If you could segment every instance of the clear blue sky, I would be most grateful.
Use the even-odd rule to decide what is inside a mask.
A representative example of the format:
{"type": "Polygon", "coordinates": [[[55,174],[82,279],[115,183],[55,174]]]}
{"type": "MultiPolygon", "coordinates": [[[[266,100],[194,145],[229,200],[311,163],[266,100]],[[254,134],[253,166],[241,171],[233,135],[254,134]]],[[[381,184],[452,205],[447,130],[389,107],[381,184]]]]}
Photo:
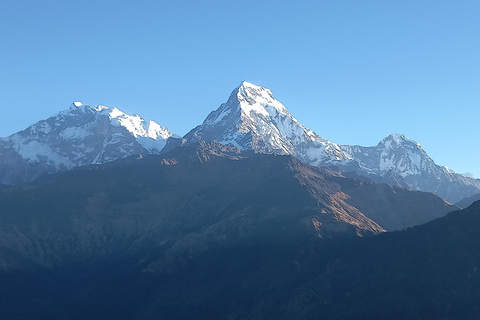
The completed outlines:
{"type": "Polygon", "coordinates": [[[403,1],[343,1],[339,0],[311,1],[208,1],[62,1],[2,0],[0,4],[0,136],[7,136],[67,108],[74,101],[95,105],[117,106],[124,111],[155,120],[180,136],[202,122],[207,115],[227,99],[231,91],[243,80],[268,87],[296,118],[323,137],[340,144],[376,145],[382,138],[393,132],[400,132],[420,142],[429,155],[439,164],[448,166],[459,172],[469,171],[480,177],[480,1],[407,0],[403,1]]]}

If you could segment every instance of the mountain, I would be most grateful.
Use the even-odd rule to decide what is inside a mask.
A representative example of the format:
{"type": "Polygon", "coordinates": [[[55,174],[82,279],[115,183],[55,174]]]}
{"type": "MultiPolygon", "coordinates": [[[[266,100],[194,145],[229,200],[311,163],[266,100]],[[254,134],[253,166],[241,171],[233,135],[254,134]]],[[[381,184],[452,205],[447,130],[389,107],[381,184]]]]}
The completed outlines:
{"type": "Polygon", "coordinates": [[[455,204],[456,205],[461,208],[466,208],[473,204],[475,202],[480,200],[480,192],[469,197],[463,199],[455,204]]]}
{"type": "Polygon", "coordinates": [[[436,165],[417,141],[408,138],[404,135],[399,133],[395,133],[383,139],[376,147],[348,146],[342,144],[341,149],[346,153],[348,157],[355,159],[359,166],[357,172],[366,176],[372,180],[372,181],[397,185],[411,189],[432,192],[439,195],[453,204],[480,191],[480,181],[457,173],[447,167],[436,165]]]}
{"type": "Polygon", "coordinates": [[[253,150],[258,153],[293,155],[306,163],[314,165],[335,165],[342,164],[347,165],[351,162],[337,144],[331,142],[321,137],[297,121],[289,112],[283,104],[276,100],[270,90],[244,81],[232,93],[227,102],[221,105],[217,110],[210,113],[202,125],[198,126],[185,135],[184,139],[188,141],[215,141],[225,144],[230,144],[243,150],[253,150]]]}
{"type": "Polygon", "coordinates": [[[208,115],[203,124],[193,129],[181,139],[154,121],[145,121],[137,115],[128,115],[117,109],[101,106],[95,108],[76,102],[68,109],[46,120],[42,120],[22,131],[5,138],[0,138],[0,184],[10,185],[30,181],[46,173],[53,173],[84,165],[104,163],[134,155],[156,154],[162,151],[167,152],[180,145],[203,141],[213,141],[258,153],[286,155],[291,155],[310,165],[321,167],[338,167],[344,171],[351,171],[367,177],[374,182],[386,183],[410,189],[435,193],[453,204],[480,192],[480,180],[460,175],[445,167],[436,165],[419,144],[399,133],[392,134],[384,139],[375,147],[370,147],[339,145],[320,136],[300,123],[273,95],[270,90],[243,81],[232,93],[226,103],[208,115]]]}
{"type": "MultiPolygon", "coordinates": [[[[103,164],[77,168],[41,178],[31,183],[14,186],[0,191],[0,307],[5,319],[159,319],[230,319],[353,318],[381,318],[381,314],[404,316],[413,310],[410,305],[419,299],[428,300],[426,314],[448,312],[443,306],[451,301],[450,309],[456,311],[461,305],[457,297],[476,305],[475,255],[478,249],[476,224],[457,219],[458,213],[433,228],[427,227],[396,232],[384,232],[431,220],[456,209],[435,195],[346,177],[341,172],[310,166],[289,155],[256,154],[216,143],[203,141],[174,149],[162,155],[133,156],[103,164]],[[452,298],[435,289],[435,279],[442,290],[443,286],[457,295],[452,298]],[[472,287],[466,287],[466,280],[473,279],[472,287]]],[[[467,315],[475,310],[470,306],[462,311],[467,315]]]]}
{"type": "Polygon", "coordinates": [[[192,130],[184,136],[186,143],[200,140],[213,141],[233,145],[243,150],[252,150],[258,153],[271,153],[292,155],[308,164],[322,167],[337,166],[345,171],[354,171],[369,178],[374,181],[396,185],[411,189],[435,193],[452,203],[474,194],[480,192],[480,181],[456,173],[446,167],[438,166],[426,153],[419,143],[398,133],[393,134],[385,138],[375,147],[369,147],[338,145],[320,136],[300,123],[289,112],[286,107],[276,100],[270,90],[243,81],[232,93],[227,102],[221,105],[217,110],[210,113],[203,123],[192,130]]]}
{"type": "Polygon", "coordinates": [[[165,145],[167,139],[175,135],[166,128],[153,121],[145,121],[137,115],[128,115],[116,108],[101,106],[94,108],[75,101],[69,109],[63,111],[45,120],[40,121],[17,133],[5,138],[0,138],[0,183],[9,185],[31,181],[45,173],[52,173],[88,164],[99,164],[136,154],[147,154],[160,152],[165,145]]]}
{"type": "Polygon", "coordinates": [[[275,247],[260,243],[216,250],[196,259],[182,270],[170,275],[168,281],[157,281],[151,286],[163,286],[163,290],[156,293],[140,319],[154,319],[161,315],[168,319],[186,319],[190,317],[208,319],[219,318],[244,319],[479,319],[480,275],[478,262],[480,253],[480,202],[462,211],[458,211],[424,225],[399,232],[386,233],[372,237],[340,240],[326,243],[320,241],[313,245],[298,243],[290,247],[284,245],[275,247]]]}
{"type": "Polygon", "coordinates": [[[65,263],[71,260],[87,261],[96,257],[101,260],[145,247],[152,252],[163,252],[153,268],[169,268],[173,261],[181,261],[187,251],[190,256],[218,245],[263,238],[265,231],[279,241],[307,237],[314,239],[372,235],[388,231],[399,230],[440,217],[457,208],[430,193],[417,192],[357,179],[346,178],[341,173],[306,165],[294,157],[244,153],[237,149],[212,142],[201,142],[173,150],[162,156],[145,156],[139,159],[135,156],[100,165],[92,165],[41,178],[32,183],[15,186],[0,191],[0,247],[16,252],[23,258],[47,267],[65,263]]]}

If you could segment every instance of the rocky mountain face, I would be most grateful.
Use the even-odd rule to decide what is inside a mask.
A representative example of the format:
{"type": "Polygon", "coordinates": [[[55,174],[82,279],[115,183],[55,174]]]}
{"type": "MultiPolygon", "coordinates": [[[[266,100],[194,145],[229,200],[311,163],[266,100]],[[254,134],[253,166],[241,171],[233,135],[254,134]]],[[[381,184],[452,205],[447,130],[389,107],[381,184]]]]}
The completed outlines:
{"type": "Polygon", "coordinates": [[[285,106],[275,99],[271,91],[262,87],[251,84],[243,81],[240,86],[235,89],[226,103],[222,104],[217,110],[210,113],[203,123],[186,134],[183,138],[188,141],[215,141],[225,144],[230,144],[243,150],[253,150],[258,153],[293,155],[306,163],[318,166],[343,164],[347,165],[352,162],[345,154],[338,145],[323,138],[297,121],[289,112],[285,106]]]}
{"type": "Polygon", "coordinates": [[[461,208],[466,208],[473,204],[475,202],[480,200],[480,193],[477,193],[458,202],[455,205],[461,208]]]}
{"type": "Polygon", "coordinates": [[[200,143],[178,148],[162,156],[133,157],[102,165],[94,165],[43,178],[34,183],[20,185],[0,191],[0,247],[15,252],[23,258],[46,267],[52,267],[71,261],[88,261],[94,257],[106,259],[127,252],[143,251],[144,247],[159,254],[146,269],[151,270],[168,270],[187,257],[205,252],[210,248],[240,241],[260,241],[266,232],[273,236],[268,241],[287,241],[291,239],[308,237],[312,239],[370,235],[401,229],[426,222],[446,214],[456,208],[433,194],[410,191],[398,187],[376,184],[364,180],[347,178],[340,173],[307,165],[293,157],[243,153],[236,148],[214,143],[200,143]]]}
{"type": "Polygon", "coordinates": [[[373,181],[392,184],[411,189],[436,193],[448,201],[454,203],[464,198],[480,192],[480,181],[456,173],[446,167],[436,165],[417,142],[397,133],[391,135],[382,140],[376,147],[369,147],[338,145],[318,135],[297,121],[279,101],[274,98],[270,90],[245,82],[234,90],[228,100],[206,118],[203,124],[190,131],[184,138],[187,142],[200,140],[215,141],[236,146],[244,150],[253,150],[258,153],[266,153],[289,154],[294,156],[308,164],[321,167],[336,166],[346,171],[354,171],[369,178],[373,181]]]}
{"type": "MultiPolygon", "coordinates": [[[[410,311],[419,312],[412,303],[430,296],[434,301],[426,301],[430,311],[442,316],[447,312],[436,304],[451,303],[451,311],[461,307],[458,301],[437,293],[434,280],[441,277],[454,280],[440,283],[458,294],[471,293],[464,301],[476,301],[477,295],[466,287],[460,275],[472,274],[477,289],[471,249],[477,247],[477,236],[464,243],[464,236],[476,235],[474,223],[450,218],[433,228],[427,227],[392,233],[393,237],[381,237],[385,230],[396,230],[444,216],[456,208],[433,194],[373,183],[360,178],[347,178],[340,172],[308,165],[289,155],[256,154],[216,143],[203,141],[177,148],[160,155],[134,156],[100,165],[77,168],[0,191],[0,308],[5,318],[66,319],[170,319],[267,318],[290,319],[295,315],[305,319],[322,317],[344,319],[390,316],[402,309],[401,316],[410,311]],[[443,253],[447,244],[452,245],[453,269],[443,269],[447,263],[443,253]],[[396,307],[403,289],[421,285],[422,291],[415,290],[396,307]],[[383,284],[401,287],[387,295],[383,284]],[[418,276],[426,281],[416,283],[418,276]]],[[[477,211],[473,210],[471,218],[476,221],[477,211]]]]}
{"type": "Polygon", "coordinates": [[[375,182],[387,183],[394,185],[398,185],[409,189],[426,191],[435,193],[453,203],[477,193],[480,187],[480,181],[457,173],[446,167],[436,165],[417,141],[408,138],[404,135],[398,133],[394,133],[381,141],[377,146],[373,147],[350,146],[342,145],[341,148],[349,157],[355,159],[359,166],[356,172],[366,176],[375,182]]]}
{"type": "Polygon", "coordinates": [[[478,201],[465,210],[447,213],[459,209],[434,194],[414,190],[430,189],[450,200],[478,192],[477,180],[460,176],[445,167],[437,166],[418,143],[400,134],[392,134],[375,147],[341,146],[324,139],[297,121],[269,90],[244,82],[217,111],[212,112],[203,123],[181,139],[156,123],[103,106],[93,108],[75,102],[71,108],[0,141],[0,311],[4,319],[305,319],[364,319],[451,318],[474,319],[480,312],[479,248],[480,206],[478,201]]]}
{"type": "Polygon", "coordinates": [[[199,314],[203,318],[260,319],[411,319],[476,319],[480,311],[477,301],[480,297],[480,274],[478,265],[480,216],[480,203],[476,203],[463,211],[458,211],[424,225],[399,232],[386,233],[378,236],[359,239],[349,239],[327,243],[318,242],[314,245],[299,244],[278,247],[261,244],[215,251],[196,260],[185,269],[171,276],[170,281],[161,282],[170,294],[157,293],[153,302],[148,306],[149,312],[140,319],[155,319],[155,316],[164,315],[170,319],[183,319],[199,314]]]}
{"type": "Polygon", "coordinates": [[[10,185],[30,181],[45,173],[52,173],[90,164],[99,164],[127,157],[134,154],[158,153],[162,150],[168,138],[175,135],[165,128],[153,121],[148,122],[136,115],[128,115],[115,108],[100,106],[95,108],[76,102],[68,109],[63,111],[56,115],[32,125],[22,131],[5,138],[0,138],[0,184],[10,185]]]}
{"type": "Polygon", "coordinates": [[[22,131],[0,140],[0,184],[10,185],[30,181],[45,173],[53,173],[84,165],[104,163],[136,154],[158,154],[166,145],[166,140],[172,140],[167,151],[179,145],[203,141],[213,141],[258,153],[291,155],[310,165],[321,167],[338,167],[344,171],[352,171],[367,177],[372,181],[396,185],[415,190],[433,192],[452,203],[480,192],[480,180],[458,174],[447,168],[436,165],[417,142],[397,133],[388,136],[375,147],[349,146],[336,144],[320,136],[300,123],[273,95],[270,90],[243,81],[232,93],[227,102],[208,115],[204,122],[185,135],[183,140],[152,120],[148,122],[136,115],[128,115],[115,108],[100,106],[93,108],[77,102],[68,109],[46,120],[42,120],[22,131]]]}

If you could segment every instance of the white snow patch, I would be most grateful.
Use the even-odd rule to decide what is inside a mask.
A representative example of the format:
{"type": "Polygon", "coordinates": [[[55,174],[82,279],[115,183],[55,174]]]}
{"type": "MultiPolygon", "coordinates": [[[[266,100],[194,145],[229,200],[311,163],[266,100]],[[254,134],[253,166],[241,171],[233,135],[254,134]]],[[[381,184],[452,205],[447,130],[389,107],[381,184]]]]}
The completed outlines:
{"type": "Polygon", "coordinates": [[[157,140],[159,139],[159,137],[164,140],[166,140],[174,135],[167,129],[167,128],[160,125],[156,122],[152,120],[151,119],[148,123],[147,130],[147,137],[157,140]]]}
{"type": "MultiPolygon", "coordinates": [[[[159,125],[159,124],[152,120],[147,122],[138,115],[129,115],[121,111],[117,107],[109,109],[109,115],[112,125],[117,127],[122,126],[126,128],[135,138],[144,137],[150,138],[156,140],[160,139],[165,140],[174,135],[168,130],[168,129],[159,125]]],[[[99,110],[107,110],[105,106],[105,108],[99,110]]]]}
{"type": "MultiPolygon", "coordinates": [[[[109,114],[110,118],[112,119],[122,117],[128,116],[123,112],[118,109],[119,108],[114,107],[113,109],[108,109],[111,110],[109,114]]],[[[103,110],[102,108],[99,110],[103,110]]]]}
{"type": "Polygon", "coordinates": [[[59,136],[66,140],[81,139],[82,139],[88,136],[92,135],[92,133],[82,127],[68,127],[66,128],[60,132],[59,136]]]}
{"type": "Polygon", "coordinates": [[[387,171],[394,168],[394,154],[390,159],[388,152],[384,151],[382,151],[380,155],[380,159],[379,166],[380,172],[387,171]]]}
{"type": "Polygon", "coordinates": [[[238,89],[237,98],[239,100],[241,108],[247,115],[253,112],[260,114],[266,117],[270,115],[270,114],[265,107],[268,105],[275,109],[276,113],[278,112],[286,115],[290,115],[286,107],[273,97],[273,95],[271,91],[263,87],[254,85],[244,81],[238,89]]]}
{"type": "Polygon", "coordinates": [[[103,105],[98,105],[94,110],[98,112],[102,112],[104,110],[110,110],[112,109],[108,107],[103,105]]]}
{"type": "Polygon", "coordinates": [[[396,132],[392,134],[383,139],[381,142],[385,143],[388,141],[393,141],[397,143],[398,144],[403,144],[404,142],[408,142],[419,146],[421,145],[415,140],[411,139],[407,137],[403,134],[396,132]]]}
{"type": "Polygon", "coordinates": [[[138,137],[137,140],[140,145],[144,148],[150,152],[159,152],[163,149],[166,144],[166,141],[161,139],[157,140],[154,139],[150,137],[138,137]]]}
{"type": "Polygon", "coordinates": [[[60,155],[53,150],[47,145],[36,140],[33,140],[25,144],[21,143],[16,145],[17,151],[21,157],[31,163],[39,162],[41,159],[39,158],[46,158],[49,163],[54,164],[55,167],[58,168],[62,165],[69,168],[73,166],[69,159],[60,155]]]}
{"type": "Polygon", "coordinates": [[[220,114],[215,118],[211,120],[206,121],[205,125],[213,125],[223,120],[224,117],[231,113],[231,108],[224,108],[220,114]]]}
{"type": "Polygon", "coordinates": [[[425,169],[422,161],[422,157],[417,153],[416,152],[408,151],[407,153],[410,160],[415,167],[420,170],[423,169],[425,169]]]}

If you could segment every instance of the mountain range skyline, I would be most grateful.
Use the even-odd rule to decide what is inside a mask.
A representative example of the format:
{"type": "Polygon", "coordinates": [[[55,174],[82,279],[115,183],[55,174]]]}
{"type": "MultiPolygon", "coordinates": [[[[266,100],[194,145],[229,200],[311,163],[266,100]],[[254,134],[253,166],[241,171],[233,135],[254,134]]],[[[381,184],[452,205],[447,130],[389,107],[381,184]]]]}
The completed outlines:
{"type": "Polygon", "coordinates": [[[460,5],[445,1],[435,3],[412,1],[381,3],[369,0],[361,3],[326,3],[309,0],[298,4],[283,2],[245,0],[240,8],[236,2],[215,1],[201,4],[190,1],[184,3],[154,2],[119,4],[110,0],[99,3],[89,0],[81,3],[64,3],[49,1],[47,6],[13,1],[3,4],[0,11],[0,27],[5,50],[0,53],[1,84],[0,101],[0,138],[23,129],[39,119],[44,119],[67,107],[73,101],[81,101],[85,104],[115,106],[129,114],[136,112],[146,119],[154,119],[182,136],[203,120],[206,114],[220,105],[231,90],[243,80],[270,88],[301,122],[322,136],[339,144],[373,146],[384,137],[394,132],[400,132],[418,141],[438,164],[447,166],[460,173],[470,172],[480,178],[480,170],[473,159],[480,158],[480,151],[472,144],[480,139],[476,119],[480,118],[480,91],[478,86],[480,46],[478,42],[480,3],[468,0],[460,5]]]}
{"type": "Polygon", "coordinates": [[[398,133],[389,134],[374,147],[351,145],[341,145],[326,139],[299,122],[269,89],[244,81],[232,93],[227,101],[207,116],[201,125],[191,129],[183,138],[173,133],[166,127],[152,120],[145,120],[136,114],[129,115],[114,107],[99,106],[94,108],[76,101],[67,109],[48,119],[39,121],[22,131],[0,140],[0,183],[9,185],[31,181],[45,173],[53,173],[91,164],[100,164],[135,155],[159,154],[167,144],[167,151],[181,144],[190,144],[203,141],[212,141],[264,154],[292,155],[307,164],[319,167],[337,167],[346,172],[354,172],[374,181],[403,187],[408,189],[435,193],[451,203],[455,203],[480,192],[480,181],[459,174],[446,167],[437,165],[418,142],[398,133]]]}
{"type": "Polygon", "coordinates": [[[478,315],[478,251],[479,201],[461,211],[434,194],[374,183],[358,177],[345,177],[342,172],[310,166],[289,155],[259,154],[212,142],[203,141],[178,147],[162,154],[127,158],[103,164],[87,166],[43,177],[33,182],[0,190],[0,216],[2,223],[0,238],[0,278],[1,308],[6,318],[59,319],[102,319],[114,317],[118,319],[215,319],[219,318],[284,319],[316,319],[320,316],[335,319],[407,318],[419,316],[423,318],[454,317],[473,319],[478,315]]]}
{"type": "Polygon", "coordinates": [[[478,120],[480,116],[480,1],[314,1],[193,1],[8,1],[0,1],[0,312],[2,319],[72,320],[297,319],[478,319],[480,314],[480,159],[478,120]]]}
{"type": "MultiPolygon", "coordinates": [[[[451,154],[447,152],[441,152],[438,154],[433,153],[433,157],[440,166],[445,166],[458,173],[469,177],[476,178],[480,176],[480,169],[476,169],[476,165],[472,165],[468,167],[464,167],[464,170],[455,169],[458,167],[458,163],[444,163],[438,160],[447,155],[451,154]]],[[[152,121],[160,124],[166,127],[179,136],[187,134],[190,129],[184,129],[177,134],[178,131],[174,129],[166,122],[159,119],[150,119],[146,117],[141,113],[136,111],[131,108],[125,108],[119,107],[123,113],[130,115],[134,117],[139,115],[143,117],[142,119],[147,122],[152,121]]],[[[418,137],[409,135],[402,131],[392,130],[385,135],[379,137],[374,143],[368,144],[353,144],[365,147],[374,147],[383,139],[393,134],[397,134],[404,135],[412,139],[416,142],[421,143],[424,148],[425,146],[422,140],[418,139],[418,137]]],[[[344,143],[335,137],[325,137],[341,145],[349,145],[348,143],[344,143]]],[[[88,104],[83,104],[83,102],[76,100],[71,104],[74,105],[82,106],[80,105],[91,106],[88,104]]],[[[317,132],[320,132],[321,137],[325,136],[320,131],[325,122],[321,122],[320,130],[314,127],[310,127],[317,132]]],[[[118,109],[117,106],[106,107],[103,104],[98,104],[97,108],[105,107],[105,108],[118,109]]],[[[453,149],[458,145],[465,143],[464,141],[452,144],[449,147],[453,149]]],[[[458,157],[454,158],[458,161],[466,161],[466,157],[458,157]]],[[[184,118],[185,116],[184,112],[178,112],[178,118],[184,118]]],[[[0,137],[7,137],[16,132],[12,132],[8,134],[0,137]]],[[[299,118],[301,123],[305,123],[303,118],[299,118]]],[[[251,83],[247,81],[242,81],[242,83],[251,83]]],[[[432,154],[429,149],[427,149],[428,153],[432,154]]],[[[351,135],[355,136],[358,133],[354,133],[351,135]]],[[[309,120],[308,116],[304,119],[309,120]]],[[[211,111],[215,108],[213,105],[211,111]]],[[[26,128],[25,127],[19,130],[20,131],[26,128]]],[[[371,131],[375,131],[375,129],[370,129],[371,131]]],[[[60,107],[57,112],[62,109],[60,107]]],[[[362,132],[358,132],[359,136],[362,132]]],[[[471,152],[471,148],[467,153],[471,152]]],[[[220,93],[219,96],[223,96],[220,93]]],[[[200,119],[197,124],[201,121],[200,119]]]]}

